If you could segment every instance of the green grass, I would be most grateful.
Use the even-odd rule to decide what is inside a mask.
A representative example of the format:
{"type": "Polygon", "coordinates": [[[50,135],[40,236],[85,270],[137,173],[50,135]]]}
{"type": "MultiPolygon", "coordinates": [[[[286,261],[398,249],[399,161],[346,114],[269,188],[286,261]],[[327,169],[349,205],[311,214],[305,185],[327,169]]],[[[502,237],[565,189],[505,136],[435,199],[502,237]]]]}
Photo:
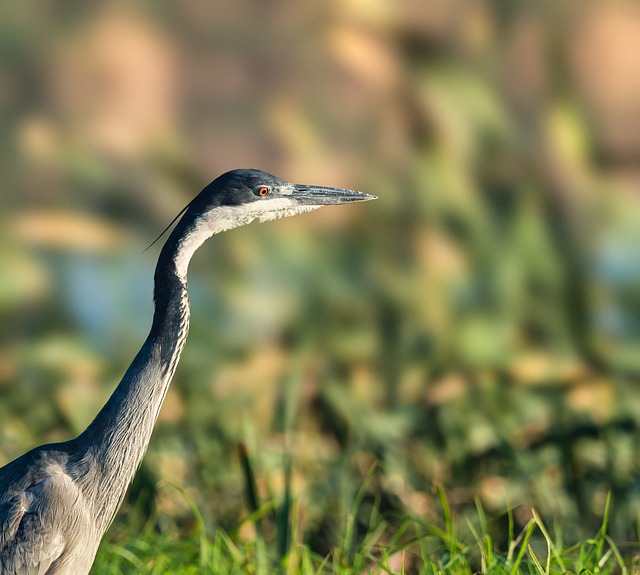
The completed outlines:
{"type": "MultiPolygon", "coordinates": [[[[498,547],[489,531],[490,520],[479,505],[476,521],[461,522],[451,511],[444,489],[439,489],[443,520],[437,526],[407,516],[393,528],[374,507],[364,534],[357,535],[355,524],[366,484],[356,496],[351,511],[343,520],[344,529],[329,554],[319,555],[297,539],[295,520],[286,526],[277,518],[274,523],[277,530],[284,529],[291,536],[283,547],[281,532],[267,536],[260,526],[265,514],[253,513],[245,522],[254,523],[251,537],[230,534],[220,529],[209,535],[197,508],[189,502],[194,515],[193,527],[188,533],[158,532],[152,520],[137,534],[112,533],[102,545],[92,572],[96,575],[137,574],[276,574],[289,575],[413,574],[420,575],[442,573],[455,575],[528,573],[536,575],[574,573],[578,574],[637,573],[639,545],[627,545],[624,554],[607,534],[611,506],[609,496],[600,530],[592,537],[565,547],[560,529],[553,529],[559,534],[554,536],[536,511],[532,510],[531,519],[519,532],[515,532],[512,512],[508,509],[508,543],[504,549],[498,547]]],[[[288,510],[295,518],[295,507],[288,510]]],[[[283,516],[281,508],[276,518],[283,516]]]]}

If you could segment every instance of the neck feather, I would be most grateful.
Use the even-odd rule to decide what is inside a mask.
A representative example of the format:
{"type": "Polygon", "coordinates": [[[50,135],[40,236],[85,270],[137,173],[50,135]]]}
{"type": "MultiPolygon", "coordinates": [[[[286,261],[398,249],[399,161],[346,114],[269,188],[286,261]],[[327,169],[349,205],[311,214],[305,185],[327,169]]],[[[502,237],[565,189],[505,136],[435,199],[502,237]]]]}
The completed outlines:
{"type": "Polygon", "coordinates": [[[155,312],[149,335],[112,395],[94,420],[77,440],[80,453],[87,461],[87,475],[78,480],[86,488],[88,501],[95,501],[97,519],[105,523],[99,527],[106,530],[121,503],[147,449],[153,428],[185,344],[188,331],[190,312],[186,278],[186,268],[190,257],[200,244],[176,240],[177,234],[172,234],[163,248],[156,268],[154,286],[155,312]]]}
{"type": "Polygon", "coordinates": [[[261,214],[249,214],[236,207],[218,207],[203,215],[192,216],[188,210],[170,235],[160,254],[154,277],[154,291],[155,311],[152,325],[149,335],[112,395],[91,424],[75,441],[77,458],[86,464],[78,466],[84,470],[77,478],[78,484],[82,486],[88,501],[94,504],[95,518],[101,524],[96,527],[104,532],[115,515],[147,449],[153,428],[183,349],[188,331],[190,310],[187,289],[187,270],[192,255],[205,240],[212,235],[250,222],[261,214]]]}

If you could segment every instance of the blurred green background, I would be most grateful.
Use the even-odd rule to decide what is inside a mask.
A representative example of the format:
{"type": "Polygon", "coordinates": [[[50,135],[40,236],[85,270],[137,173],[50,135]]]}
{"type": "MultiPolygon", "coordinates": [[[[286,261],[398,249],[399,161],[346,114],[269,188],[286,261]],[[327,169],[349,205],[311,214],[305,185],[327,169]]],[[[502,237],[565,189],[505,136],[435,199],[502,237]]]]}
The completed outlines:
{"type": "Polygon", "coordinates": [[[636,2],[460,0],[143,1],[53,2],[5,2],[0,23],[0,464],[38,444],[68,438],[85,428],[113,389],[145,337],[151,321],[152,274],[159,247],[142,252],[172,217],[210,180],[233,167],[257,167],[296,182],[354,188],[381,196],[377,202],[326,209],[289,220],[239,229],[212,239],[193,259],[190,276],[192,319],[189,340],[143,465],[119,524],[125,528],[135,505],[160,511],[157,521],[188,527],[193,518],[183,498],[159,479],[183,486],[210,526],[234,530],[248,513],[237,446],[247,444],[263,501],[282,498],[285,454],[290,454],[299,530],[314,549],[325,550],[373,462],[381,462],[363,506],[377,504],[392,522],[410,513],[431,522],[440,516],[434,485],[443,484],[456,514],[474,513],[477,501],[493,516],[511,506],[520,525],[529,520],[531,504],[574,537],[599,527],[607,491],[613,494],[612,530],[620,538],[633,536],[640,507],[638,472],[640,400],[640,12],[636,2]]]}

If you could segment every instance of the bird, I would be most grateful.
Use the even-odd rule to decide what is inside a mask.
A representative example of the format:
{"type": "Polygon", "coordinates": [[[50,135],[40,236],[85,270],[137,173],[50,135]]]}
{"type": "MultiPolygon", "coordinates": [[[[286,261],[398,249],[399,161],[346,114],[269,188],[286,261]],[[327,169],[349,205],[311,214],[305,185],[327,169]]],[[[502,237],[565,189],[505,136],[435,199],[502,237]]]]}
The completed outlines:
{"type": "Polygon", "coordinates": [[[224,173],[209,184],[176,216],[165,232],[178,220],[160,252],[154,274],[154,312],[149,334],[112,394],[94,419],[81,434],[71,440],[39,446],[0,468],[0,572],[4,575],[79,575],[89,573],[102,537],[116,515],[149,444],[153,428],[185,344],[189,326],[190,310],[187,281],[188,264],[193,254],[207,239],[215,234],[257,221],[264,222],[317,209],[324,206],[377,199],[373,195],[347,189],[289,183],[261,170],[239,169],[224,173]]]}

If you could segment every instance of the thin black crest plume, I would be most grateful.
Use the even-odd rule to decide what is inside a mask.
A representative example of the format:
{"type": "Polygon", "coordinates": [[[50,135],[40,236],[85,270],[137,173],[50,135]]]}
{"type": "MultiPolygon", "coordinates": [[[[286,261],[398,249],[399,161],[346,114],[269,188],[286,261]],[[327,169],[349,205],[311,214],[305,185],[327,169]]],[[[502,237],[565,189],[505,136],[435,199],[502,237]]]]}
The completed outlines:
{"type": "Polygon", "coordinates": [[[154,240],[151,244],[144,249],[142,253],[144,253],[147,251],[160,240],[176,221],[183,215],[193,202],[193,200],[187,204],[173,219],[164,229],[154,240]]]}

